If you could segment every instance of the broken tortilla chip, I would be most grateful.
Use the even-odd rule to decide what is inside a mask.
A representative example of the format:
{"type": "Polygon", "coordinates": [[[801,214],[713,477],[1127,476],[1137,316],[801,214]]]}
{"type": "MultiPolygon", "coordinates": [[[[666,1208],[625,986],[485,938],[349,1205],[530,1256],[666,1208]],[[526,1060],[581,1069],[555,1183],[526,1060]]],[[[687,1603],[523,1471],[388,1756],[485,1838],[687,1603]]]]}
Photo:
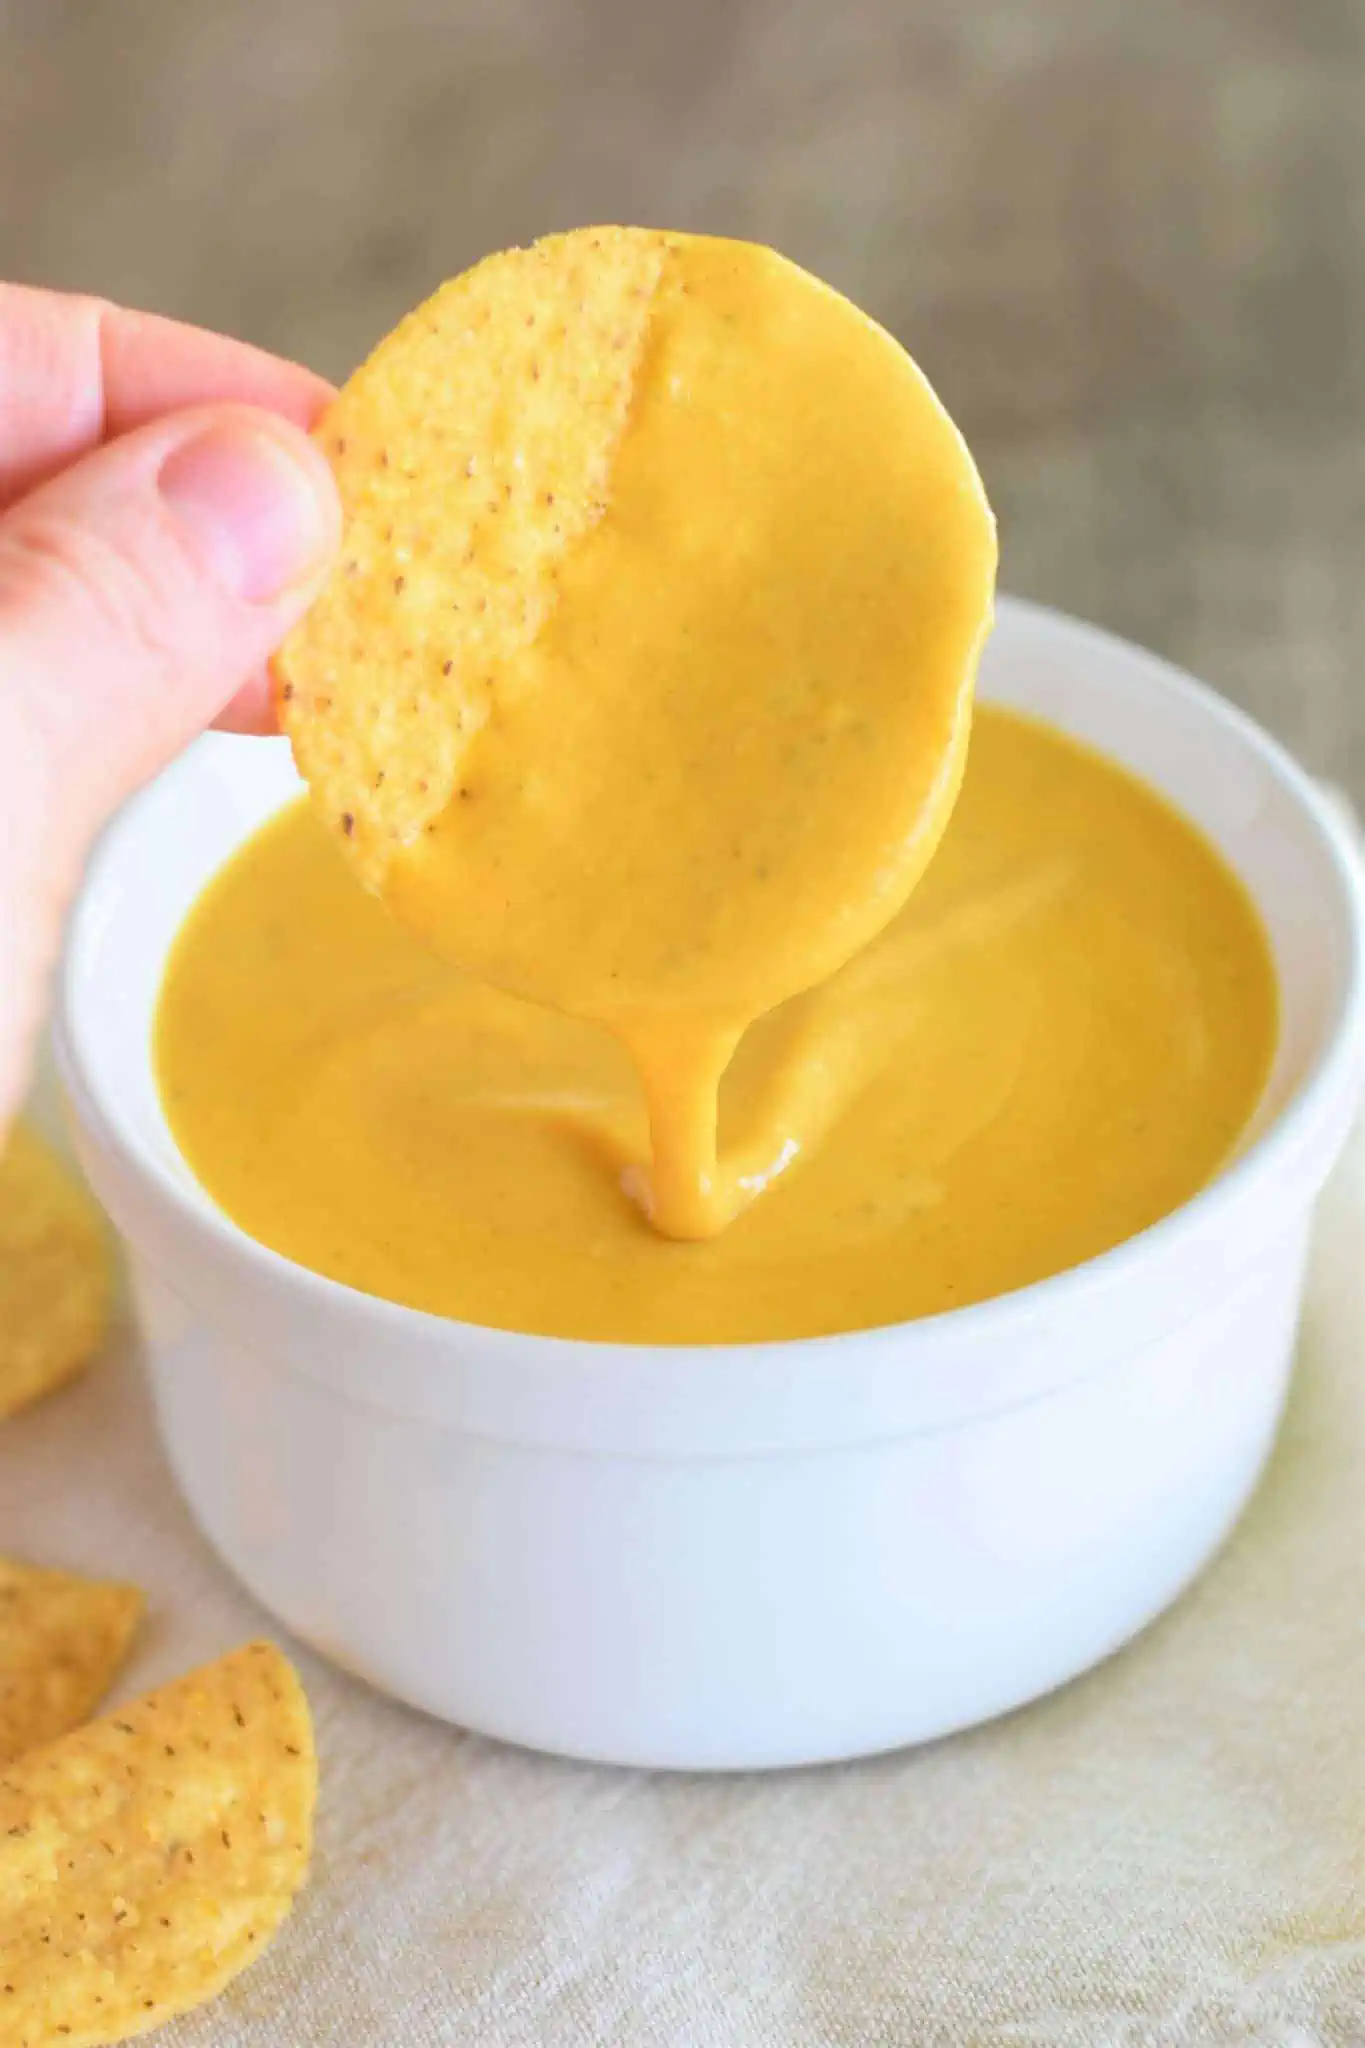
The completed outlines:
{"type": "Polygon", "coordinates": [[[112,1295],[112,1260],[101,1213],[80,1183],[42,1138],[21,1122],[0,1139],[0,1417],[6,1416],[63,1383],[90,1360],[105,1338],[112,1295]]]}
{"type": "Polygon", "coordinates": [[[0,1764],[59,1737],[86,1721],[102,1699],[123,1659],[143,1609],[143,1596],[137,1587],[0,1560],[0,1764]]]}
{"type": "Polygon", "coordinates": [[[309,1710],[301,1685],[289,1662],[272,1645],[257,1642],[29,1755],[0,1773],[0,2029],[7,2048],[98,2048],[133,2037],[211,1999],[261,1953],[288,1913],[308,1870],[317,1776],[309,1710]]]}

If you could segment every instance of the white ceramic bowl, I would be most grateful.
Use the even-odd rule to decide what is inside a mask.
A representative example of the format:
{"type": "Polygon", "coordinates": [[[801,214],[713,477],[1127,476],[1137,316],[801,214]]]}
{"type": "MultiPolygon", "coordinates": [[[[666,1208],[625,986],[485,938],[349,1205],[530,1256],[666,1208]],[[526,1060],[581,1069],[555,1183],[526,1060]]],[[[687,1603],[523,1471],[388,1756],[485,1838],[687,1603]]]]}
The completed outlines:
{"type": "Polygon", "coordinates": [[[915,1743],[999,1713],[1056,1686],[1120,1645],[1178,1594],[1228,1530],[1260,1471],[1286,1391],[1312,1206],[1356,1110],[1362,1055],[1361,913],[1353,850],[1307,778],[1247,719],[1169,667],[1095,630],[1013,602],[1005,604],[983,668],[983,694],[1040,713],[1144,775],[1205,829],[1253,891],[1272,938],[1283,1003],[1282,1043],[1247,1145],[1215,1183],[1162,1223],[1100,1258],[1014,1295],[908,1325],[804,1342],[666,1349],[556,1341],[447,1322],[359,1294],[300,1269],[246,1237],[216,1209],[178,1156],[153,1087],[148,1036],[165,954],[183,914],[223,858],[297,787],[283,743],[206,740],[128,809],[103,841],[72,922],[58,1049],[87,1172],[126,1237],[161,1425],[178,1480],[204,1531],[234,1571],[301,1638],[389,1692],[460,1724],[550,1751],[658,1767],[784,1766],[915,1743]]]}

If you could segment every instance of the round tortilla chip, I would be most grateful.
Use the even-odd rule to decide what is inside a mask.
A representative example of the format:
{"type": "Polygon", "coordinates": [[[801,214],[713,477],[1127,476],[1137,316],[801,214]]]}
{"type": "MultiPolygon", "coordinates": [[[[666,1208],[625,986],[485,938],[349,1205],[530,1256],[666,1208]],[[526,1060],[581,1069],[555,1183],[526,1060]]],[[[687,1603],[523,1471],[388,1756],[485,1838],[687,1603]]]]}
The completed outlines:
{"type": "Polygon", "coordinates": [[[102,1215],[81,1183],[42,1138],[21,1122],[0,1141],[0,1416],[8,1415],[63,1383],[89,1361],[105,1339],[112,1298],[112,1257],[102,1215]]]}
{"type": "Polygon", "coordinates": [[[0,2023],[7,2048],[98,2048],[134,2037],[212,1998],[263,1950],[288,1913],[308,1871],[317,1776],[310,1717],[301,1685],[289,1662],[269,1643],[255,1643],[27,1756],[0,1774],[0,2023]]]}

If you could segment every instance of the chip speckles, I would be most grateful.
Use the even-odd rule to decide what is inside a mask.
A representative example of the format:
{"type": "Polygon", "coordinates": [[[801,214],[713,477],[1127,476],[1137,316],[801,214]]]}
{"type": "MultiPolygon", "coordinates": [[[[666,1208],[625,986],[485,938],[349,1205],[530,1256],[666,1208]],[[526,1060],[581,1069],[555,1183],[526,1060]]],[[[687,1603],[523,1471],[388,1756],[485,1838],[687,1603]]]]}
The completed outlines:
{"type": "Polygon", "coordinates": [[[0,1135],[0,1418],[60,1385],[86,1363],[100,1347],[107,1326],[112,1288],[111,1257],[100,1213],[76,1177],[36,1133],[22,1124],[0,1135]]]}
{"type": "Polygon", "coordinates": [[[83,2048],[124,2040],[210,1999],[263,1949],[286,1915],[307,1873],[317,1771],[307,1705],[295,1673],[273,1645],[255,1644],[219,1661],[11,1765],[0,1783],[0,1981],[11,1987],[4,2007],[5,2041],[43,2044],[57,2037],[83,2048]]]}
{"type": "Polygon", "coordinates": [[[485,697],[480,678],[491,673],[495,697],[503,670],[534,638],[554,603],[559,563],[610,502],[612,462],[627,419],[670,238],[644,229],[607,229],[566,235],[495,256],[445,286],[394,331],[346,385],[317,432],[335,467],[346,516],[346,562],[275,659],[279,716],[316,800],[368,887],[379,888],[393,851],[414,841],[450,804],[475,755],[486,712],[468,716],[471,694],[485,697]]]}
{"type": "Polygon", "coordinates": [[[87,1719],[99,1703],[123,1659],[143,1609],[143,1596],[136,1587],[0,1559],[0,1763],[58,1737],[87,1719]]]}

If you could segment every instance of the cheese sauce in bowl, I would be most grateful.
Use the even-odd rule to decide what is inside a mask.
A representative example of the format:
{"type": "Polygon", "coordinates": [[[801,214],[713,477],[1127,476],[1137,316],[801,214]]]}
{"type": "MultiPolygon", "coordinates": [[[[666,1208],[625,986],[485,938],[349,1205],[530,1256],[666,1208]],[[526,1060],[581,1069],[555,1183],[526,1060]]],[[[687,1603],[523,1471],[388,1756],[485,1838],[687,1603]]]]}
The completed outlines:
{"type": "MultiPolygon", "coordinates": [[[[1037,608],[1006,603],[982,664],[982,704],[961,813],[887,954],[909,945],[950,1013],[981,965],[972,938],[989,924],[1020,970],[971,1041],[929,1033],[913,1001],[887,1000],[882,1085],[847,1055],[837,993],[762,1025],[722,1100],[721,1149],[762,1161],[786,1132],[803,1148],[744,1215],[709,1245],[653,1240],[618,1182],[641,1141],[640,1105],[618,1067],[581,1041],[559,1047],[560,1099],[514,1102],[532,1024],[446,981],[418,987],[410,952],[361,942],[356,1006],[337,1003],[326,904],[336,876],[290,814],[300,786],[281,745],[208,739],[126,811],[98,850],[70,931],[58,1042],[83,1160],[125,1237],[161,1429],[187,1501],[222,1556],[285,1624],[380,1687],[461,1724],[562,1753],[663,1767],[761,1767],[853,1755],[938,1735],[1029,1700],[1120,1645],[1174,1597],[1220,1542],[1261,1469],[1288,1381],[1312,1204],[1355,1113],[1361,1066],[1360,904],[1353,849],[1310,783],[1250,721],[1149,655],[1037,608]],[[271,1093],[268,1030],[242,1053],[240,1145],[280,1146],[293,1118],[305,1190],[331,1142],[337,1183],[354,1171],[356,1126],[327,1115],[326,1060],[371,1062],[371,1117],[414,1140],[412,1185],[382,1184],[408,1247],[423,1194],[448,1188],[445,1135],[457,1134],[483,1187],[453,1230],[435,1216],[418,1265],[329,1276],[321,1247],[276,1251],[232,1219],[239,1200],[291,1208],[282,1160],[213,1197],[200,1177],[226,1171],[231,1131],[189,1127],[175,989],[218,902],[225,943],[264,944],[230,912],[240,866],[277,856],[320,906],[310,1014],[346,1024],[312,1046],[306,1080],[271,1093]],[[991,1133],[1064,1128],[1068,1100],[1097,1102],[1105,1042],[1148,1093],[1150,1134],[1120,1130],[1114,1109],[1072,1122],[1068,1170],[1028,1172],[991,1133]],[[622,1333],[688,1260],[735,1259],[734,1274],[673,1290],[662,1341],[548,1335],[505,1327],[538,1232],[548,1253],[534,1315],[622,1333]],[[478,1089],[404,1073],[393,1048],[452,1012],[482,1047],[478,1089]],[[557,1196],[531,1225],[515,1207],[522,1178],[479,1149],[481,1118],[550,1167],[557,1196]],[[960,1308],[933,1296],[950,1261],[915,1261],[957,1202],[959,1247],[995,1246],[960,1308]],[[852,1127],[884,1163],[917,1131],[938,1143],[933,1169],[857,1195],[852,1127]],[[1071,928],[1068,1013],[1025,967],[1045,919],[1071,928]],[[605,1252],[560,1237],[554,1202],[588,1185],[605,1252]],[[837,1244],[799,1215],[818,1175],[846,1194],[837,1244]],[[1163,973],[1139,931],[1185,917],[1187,954],[1163,973]],[[1104,1173],[1120,1157],[1153,1172],[1137,1212],[1104,1173]],[[465,1312],[436,1314],[385,1295],[468,1287],[465,1312]],[[619,1282],[573,1270],[623,1253],[619,1282]],[[501,1244],[501,1280],[469,1254],[501,1244]],[[1111,855],[1090,861],[1082,813],[1111,855]],[[1106,1005],[1116,1028],[1086,1046],[1106,1005]],[[743,1277],[744,1230],[761,1248],[743,1277]],[[983,1227],[994,1174],[1000,1219],[983,1227]]],[[[309,984],[284,904],[280,993],[309,984]]]]}
{"type": "Polygon", "coordinates": [[[292,805],[248,843],[200,899],[171,955],[155,1034],[161,1094],[176,1141],[208,1191],[251,1236],[332,1279],[438,1315],[560,1337],[667,1345],[799,1338],[888,1324],[987,1299],[1079,1264],[1155,1222],[1204,1184],[1235,1148],[1269,1074],[1277,1003],[1269,949],[1249,895],[1200,833],[1129,775],[1053,730],[991,706],[979,713],[962,794],[942,847],[899,917],[835,976],[770,1013],[744,1038],[721,1087],[720,1177],[752,1198],[728,1228],[700,1243],[673,1243],[651,1229],[625,1190],[649,1169],[649,1119],[629,1062],[608,1032],[517,999],[444,965],[359,889],[307,804],[292,805]]]}

